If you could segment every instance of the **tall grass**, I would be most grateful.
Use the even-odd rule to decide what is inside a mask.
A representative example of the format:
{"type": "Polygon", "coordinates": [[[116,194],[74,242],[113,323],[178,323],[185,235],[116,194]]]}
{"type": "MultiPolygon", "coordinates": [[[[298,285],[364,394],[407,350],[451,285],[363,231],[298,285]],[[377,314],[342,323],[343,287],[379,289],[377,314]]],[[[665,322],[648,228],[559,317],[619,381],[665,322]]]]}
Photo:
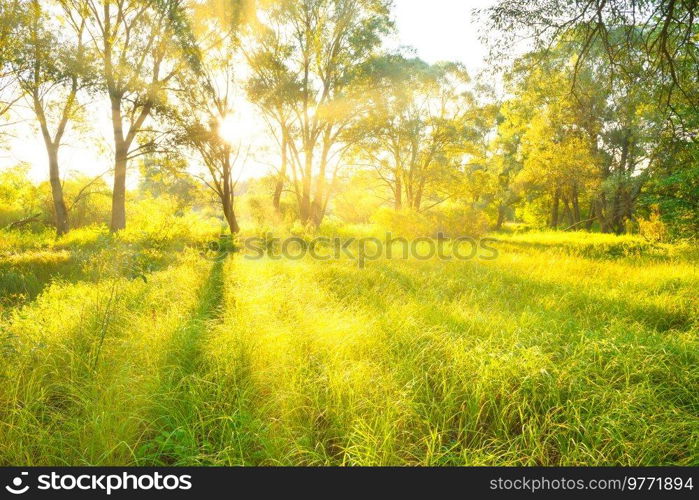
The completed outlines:
{"type": "MultiPolygon", "coordinates": [[[[650,247],[637,240],[599,235],[526,234],[503,237],[498,260],[460,262],[381,260],[358,270],[354,261],[251,261],[238,256],[213,264],[187,248],[170,250],[167,263],[134,273],[130,265],[88,281],[53,280],[33,300],[9,310],[0,323],[0,464],[217,465],[612,465],[699,464],[699,356],[696,290],[699,286],[696,260],[674,246],[650,247]]],[[[128,249],[101,248],[98,261],[123,261],[128,249]]]]}

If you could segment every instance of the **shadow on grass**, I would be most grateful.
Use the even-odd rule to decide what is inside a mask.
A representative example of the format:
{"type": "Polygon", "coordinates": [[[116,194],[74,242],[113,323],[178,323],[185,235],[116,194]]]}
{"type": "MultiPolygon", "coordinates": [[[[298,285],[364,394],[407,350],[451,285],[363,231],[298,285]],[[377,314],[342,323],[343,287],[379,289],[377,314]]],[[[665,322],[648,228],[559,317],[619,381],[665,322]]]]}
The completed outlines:
{"type": "Polygon", "coordinates": [[[189,319],[174,335],[169,351],[165,353],[160,385],[155,390],[156,407],[146,439],[136,452],[137,465],[237,465],[260,462],[261,457],[256,455],[260,449],[259,440],[263,432],[250,407],[248,394],[249,364],[242,350],[235,367],[232,379],[228,380],[214,371],[202,352],[202,344],[210,333],[221,325],[224,305],[224,261],[214,262],[207,280],[200,291],[200,298],[189,319]]]}
{"type": "Polygon", "coordinates": [[[334,300],[349,308],[364,309],[372,316],[381,318],[389,354],[385,366],[409,388],[417,424],[436,421],[438,432],[453,449],[443,457],[447,463],[458,465],[462,452],[485,445],[521,446],[523,459],[541,465],[558,465],[588,447],[610,462],[636,459],[655,446],[667,455],[645,461],[652,463],[688,463],[692,456],[692,417],[696,412],[696,351],[676,333],[696,328],[696,319],[688,304],[681,304],[676,311],[630,295],[619,298],[570,284],[551,282],[505,268],[480,266],[426,267],[425,263],[385,263],[377,263],[363,271],[340,266],[326,267],[318,271],[318,282],[334,300]],[[532,456],[532,444],[537,446],[537,457],[532,456]],[[618,439],[609,440],[611,433],[618,433],[618,439]],[[657,442],[649,446],[650,433],[657,442]],[[460,338],[454,344],[449,336],[460,338]]]}
{"type": "Polygon", "coordinates": [[[137,249],[124,246],[102,249],[47,250],[29,251],[18,254],[0,255],[0,306],[8,309],[24,305],[33,301],[53,282],[59,281],[72,283],[85,282],[97,282],[104,278],[117,275],[131,279],[146,279],[148,274],[164,270],[176,263],[178,254],[171,252],[154,251],[149,249],[137,249]]]}
{"type": "Polygon", "coordinates": [[[688,308],[673,310],[640,301],[632,296],[628,298],[611,298],[605,295],[605,289],[596,294],[567,285],[521,275],[503,268],[487,268],[475,264],[446,272],[449,277],[446,281],[435,273],[445,273],[443,266],[438,266],[434,272],[420,272],[419,267],[422,263],[402,264],[382,263],[363,271],[337,266],[325,268],[317,273],[317,283],[343,304],[368,306],[379,313],[388,311],[394,301],[416,301],[421,304],[437,304],[458,300],[463,294],[473,297],[481,307],[498,312],[504,316],[519,315],[526,311],[541,313],[556,321],[584,320],[600,329],[613,319],[639,323],[648,329],[660,333],[674,330],[687,331],[696,325],[697,319],[688,308]],[[410,274],[397,266],[412,267],[417,273],[410,274]]]}
{"type": "Polygon", "coordinates": [[[558,241],[546,242],[524,241],[502,239],[497,242],[501,251],[506,252],[510,249],[514,249],[518,253],[525,252],[538,254],[543,253],[557,253],[564,255],[580,257],[595,260],[642,259],[655,263],[671,261],[673,257],[666,247],[640,241],[627,241],[608,243],[562,242],[558,241]]]}

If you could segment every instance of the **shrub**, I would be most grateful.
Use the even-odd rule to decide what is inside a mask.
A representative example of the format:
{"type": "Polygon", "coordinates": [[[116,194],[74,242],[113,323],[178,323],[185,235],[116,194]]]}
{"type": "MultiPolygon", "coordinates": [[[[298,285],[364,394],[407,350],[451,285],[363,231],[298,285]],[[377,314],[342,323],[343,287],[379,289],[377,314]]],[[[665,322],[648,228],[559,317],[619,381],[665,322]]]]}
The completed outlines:
{"type": "Polygon", "coordinates": [[[667,228],[661,217],[659,208],[656,204],[652,209],[649,219],[639,219],[639,230],[641,235],[648,241],[655,243],[666,242],[668,234],[667,228]]]}
{"type": "Polygon", "coordinates": [[[133,203],[128,209],[127,229],[119,233],[119,238],[126,242],[140,242],[157,249],[168,244],[182,245],[189,243],[200,243],[210,240],[212,235],[220,232],[220,224],[214,219],[208,218],[204,214],[192,211],[181,215],[176,214],[177,201],[169,196],[164,196],[157,198],[146,198],[133,203]]]}
{"type": "Polygon", "coordinates": [[[408,210],[397,211],[385,208],[379,210],[373,217],[373,221],[395,235],[411,238],[426,237],[436,237],[440,234],[453,238],[465,236],[478,237],[486,233],[489,225],[487,217],[480,211],[455,205],[451,205],[425,213],[408,210]]]}

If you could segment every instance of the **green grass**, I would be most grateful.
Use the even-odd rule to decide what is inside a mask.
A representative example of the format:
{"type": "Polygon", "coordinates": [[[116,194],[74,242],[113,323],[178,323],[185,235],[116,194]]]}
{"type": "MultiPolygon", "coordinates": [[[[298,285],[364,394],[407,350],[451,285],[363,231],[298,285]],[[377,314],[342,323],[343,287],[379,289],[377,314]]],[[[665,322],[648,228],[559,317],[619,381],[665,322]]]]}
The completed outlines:
{"type": "Polygon", "coordinates": [[[7,305],[0,325],[0,465],[605,465],[699,465],[698,263],[690,247],[649,244],[636,238],[576,233],[530,233],[499,236],[500,257],[493,261],[377,261],[360,270],[353,261],[251,261],[236,255],[214,264],[186,245],[148,245],[145,240],[99,244],[72,242],[63,246],[17,245],[4,249],[38,275],[52,275],[22,302],[7,305]],[[93,263],[111,263],[106,270],[95,264],[77,276],[59,263],[48,272],[32,264],[42,252],[73,258],[80,247],[93,263]],[[134,247],[141,263],[134,268],[134,247]]]}

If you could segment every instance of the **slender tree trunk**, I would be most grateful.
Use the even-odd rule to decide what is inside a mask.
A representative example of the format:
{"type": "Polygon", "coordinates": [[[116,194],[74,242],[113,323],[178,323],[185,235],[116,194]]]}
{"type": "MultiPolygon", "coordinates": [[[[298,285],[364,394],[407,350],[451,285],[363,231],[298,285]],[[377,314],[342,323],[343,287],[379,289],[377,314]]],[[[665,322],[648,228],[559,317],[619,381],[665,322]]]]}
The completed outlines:
{"type": "Polygon", "coordinates": [[[303,223],[309,223],[311,216],[311,195],[312,173],[312,154],[307,148],[305,152],[305,163],[302,184],[301,205],[300,203],[299,212],[300,218],[303,223]]]}
{"type": "Polygon", "coordinates": [[[56,229],[59,236],[66,234],[69,230],[69,224],[68,215],[64,199],[63,188],[60,177],[58,159],[58,146],[47,146],[48,156],[49,160],[50,180],[55,216],[56,229]]]}
{"type": "Polygon", "coordinates": [[[498,208],[498,216],[495,229],[499,231],[500,230],[502,229],[505,220],[506,212],[506,207],[502,204],[500,204],[498,208]]]}
{"type": "Polygon", "coordinates": [[[622,194],[620,188],[617,187],[614,198],[612,206],[612,213],[611,230],[615,233],[620,235],[623,231],[623,221],[624,219],[621,206],[621,198],[622,194]]]}
{"type": "Polygon", "coordinates": [[[414,204],[414,210],[419,211],[421,207],[422,203],[422,199],[425,185],[425,178],[423,177],[420,182],[417,191],[415,195],[414,204]]]}
{"type": "Polygon", "coordinates": [[[52,194],[57,235],[60,236],[66,234],[69,230],[69,225],[68,214],[64,199],[63,187],[61,182],[58,155],[60,144],[67,122],[68,110],[74,97],[74,92],[69,98],[65,112],[62,120],[58,127],[55,138],[52,138],[47,125],[47,121],[42,103],[37,91],[33,95],[35,113],[39,121],[42,134],[48,158],[49,166],[49,178],[52,194]]]}
{"type": "Polygon", "coordinates": [[[577,183],[574,183],[572,191],[572,196],[571,198],[573,214],[573,224],[578,224],[582,221],[579,200],[579,192],[577,183]]]}
{"type": "Polygon", "coordinates": [[[327,187],[327,180],[326,178],[328,162],[328,158],[330,151],[330,131],[326,130],[324,136],[320,161],[320,167],[316,183],[316,187],[313,199],[312,207],[311,220],[316,227],[321,225],[324,214],[324,209],[327,187]]]}
{"type": "Polygon", "coordinates": [[[126,225],[126,210],[125,206],[126,198],[126,182],[127,154],[126,146],[122,143],[116,147],[115,161],[114,180],[112,200],[112,213],[110,229],[113,233],[125,229],[126,225]]]}
{"type": "Polygon", "coordinates": [[[287,136],[285,131],[283,129],[282,134],[281,159],[281,169],[275,187],[273,199],[273,205],[274,209],[277,214],[281,214],[281,198],[286,179],[288,165],[287,150],[287,136]]]}
{"type": "Polygon", "coordinates": [[[597,217],[596,214],[595,200],[593,199],[590,204],[589,214],[586,222],[585,225],[587,231],[591,231],[594,220],[597,217]]]}
{"type": "Polygon", "coordinates": [[[402,194],[403,188],[401,176],[400,171],[396,168],[395,177],[395,192],[394,197],[395,195],[394,207],[396,211],[402,210],[403,206],[402,194]]]}
{"type": "Polygon", "coordinates": [[[559,215],[560,193],[560,189],[557,188],[554,194],[551,211],[551,216],[550,227],[554,229],[558,228],[559,222],[559,215]]]}
{"type": "Polygon", "coordinates": [[[224,215],[228,224],[231,235],[237,234],[240,230],[234,208],[235,196],[232,181],[232,168],[230,162],[230,154],[227,152],[223,170],[223,185],[221,201],[224,215]]]}
{"type": "Polygon", "coordinates": [[[126,172],[127,166],[129,145],[125,142],[123,127],[123,122],[121,114],[121,98],[115,94],[110,95],[113,133],[114,138],[115,150],[114,180],[112,198],[112,208],[110,230],[113,234],[126,228],[126,212],[125,208],[126,188],[126,172]]]}
{"type": "Polygon", "coordinates": [[[234,208],[233,198],[227,198],[222,201],[224,214],[230,231],[232,235],[238,234],[240,230],[234,208]]]}
{"type": "Polygon", "coordinates": [[[573,215],[568,198],[567,197],[563,197],[564,214],[567,221],[568,226],[570,226],[574,225],[573,215]]]}
{"type": "Polygon", "coordinates": [[[596,206],[595,210],[596,216],[599,222],[601,232],[606,233],[610,233],[610,224],[607,217],[605,213],[605,209],[606,201],[604,196],[600,196],[596,201],[596,206]]]}

